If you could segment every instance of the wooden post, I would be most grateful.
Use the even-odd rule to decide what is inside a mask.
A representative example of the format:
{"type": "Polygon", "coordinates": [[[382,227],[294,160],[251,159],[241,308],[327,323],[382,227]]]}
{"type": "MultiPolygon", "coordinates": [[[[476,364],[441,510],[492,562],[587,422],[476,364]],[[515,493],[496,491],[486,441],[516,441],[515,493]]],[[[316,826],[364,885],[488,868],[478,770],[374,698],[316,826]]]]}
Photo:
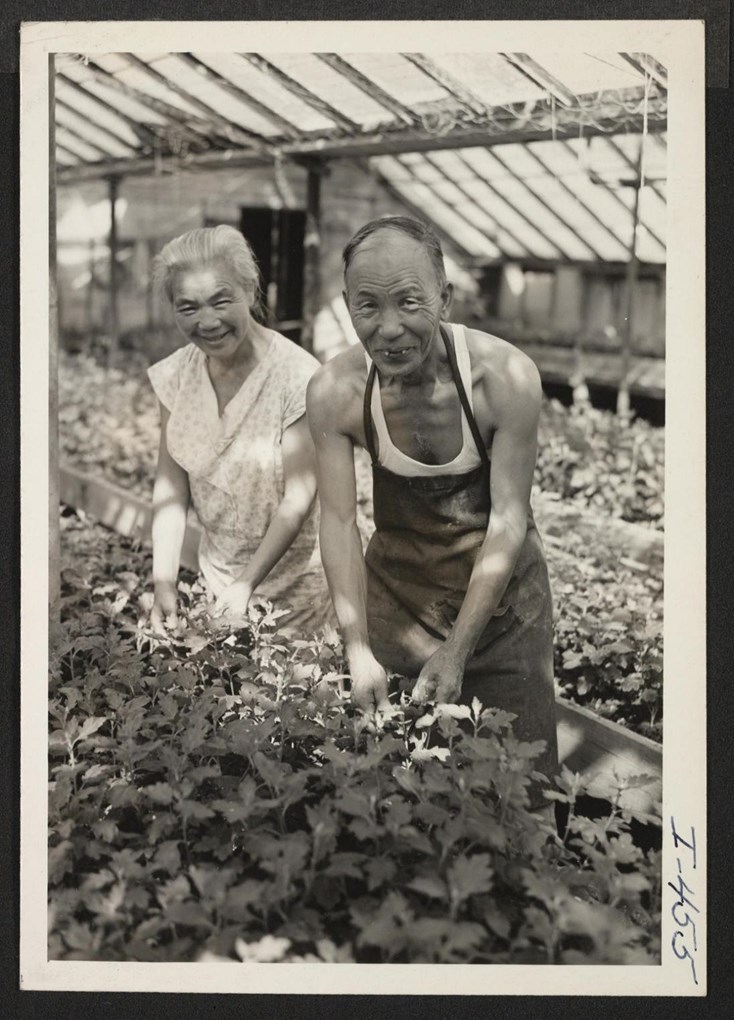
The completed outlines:
{"type": "Polygon", "coordinates": [[[632,214],[632,234],[629,249],[629,257],[627,263],[624,296],[625,313],[622,336],[620,380],[617,403],[617,414],[628,416],[630,407],[629,379],[633,341],[635,292],[637,287],[639,263],[637,252],[637,237],[639,222],[639,206],[641,187],[641,169],[644,138],[641,135],[636,170],[636,177],[632,184],[634,195],[632,214]]]}
{"type": "Polygon", "coordinates": [[[323,166],[319,161],[308,164],[307,173],[307,192],[306,225],[304,243],[304,278],[303,317],[304,323],[301,334],[301,346],[312,354],[314,342],[314,323],[321,305],[321,181],[323,174],[323,166]]]}
{"type": "Polygon", "coordinates": [[[109,272],[109,319],[110,341],[108,350],[107,361],[109,366],[113,352],[117,351],[119,343],[118,273],[117,260],[118,239],[117,230],[116,208],[119,186],[119,177],[111,176],[108,180],[109,189],[110,219],[109,239],[108,240],[110,267],[109,272]]]}
{"type": "Polygon", "coordinates": [[[56,188],[55,155],[55,59],[51,53],[48,66],[49,82],[49,300],[49,531],[49,565],[48,588],[49,610],[49,644],[52,648],[58,640],[60,632],[60,532],[58,401],[58,301],[56,247],[56,188]]]}

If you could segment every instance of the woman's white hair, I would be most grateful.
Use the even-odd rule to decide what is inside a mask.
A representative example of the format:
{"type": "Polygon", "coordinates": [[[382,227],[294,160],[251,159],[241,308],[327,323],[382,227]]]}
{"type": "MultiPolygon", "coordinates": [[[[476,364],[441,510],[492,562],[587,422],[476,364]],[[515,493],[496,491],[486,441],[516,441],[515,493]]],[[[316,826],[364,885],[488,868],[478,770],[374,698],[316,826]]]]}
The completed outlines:
{"type": "Polygon", "coordinates": [[[169,241],[154,259],[152,268],[154,285],[171,300],[174,276],[181,271],[210,266],[215,263],[225,263],[231,270],[238,283],[245,288],[252,288],[255,301],[258,294],[259,273],[257,263],[250,245],[240,231],[229,225],[193,229],[169,241]]]}

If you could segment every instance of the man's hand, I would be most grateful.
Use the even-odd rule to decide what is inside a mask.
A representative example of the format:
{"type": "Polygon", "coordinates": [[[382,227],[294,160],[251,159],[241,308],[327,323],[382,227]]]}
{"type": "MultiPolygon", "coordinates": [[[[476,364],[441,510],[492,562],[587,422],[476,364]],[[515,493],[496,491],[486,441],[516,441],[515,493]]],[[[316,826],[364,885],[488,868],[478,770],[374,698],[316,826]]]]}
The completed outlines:
{"type": "Polygon", "coordinates": [[[457,701],[461,694],[465,664],[462,658],[453,651],[448,645],[444,644],[427,660],[422,669],[411,695],[412,700],[417,703],[432,701],[440,703],[452,703],[457,701]]]}
{"type": "Polygon", "coordinates": [[[246,622],[249,603],[252,596],[252,590],[249,584],[241,580],[236,580],[229,585],[216,600],[211,612],[212,618],[236,622],[246,622]]]}
{"type": "Polygon", "coordinates": [[[154,601],[150,615],[151,628],[158,634],[164,635],[167,629],[174,630],[178,625],[177,602],[177,589],[174,582],[156,582],[154,586],[154,601]]]}
{"type": "Polygon", "coordinates": [[[369,651],[364,651],[353,657],[349,657],[352,699],[358,708],[366,712],[383,711],[391,708],[388,698],[388,690],[387,675],[385,670],[369,651]]]}

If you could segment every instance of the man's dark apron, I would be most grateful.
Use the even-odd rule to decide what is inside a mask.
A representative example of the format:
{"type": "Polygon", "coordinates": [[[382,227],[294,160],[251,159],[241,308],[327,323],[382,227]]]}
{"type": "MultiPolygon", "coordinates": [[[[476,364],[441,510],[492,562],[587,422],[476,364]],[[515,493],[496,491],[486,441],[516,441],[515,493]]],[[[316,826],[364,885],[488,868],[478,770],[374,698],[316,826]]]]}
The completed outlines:
{"type": "MultiPolygon", "coordinates": [[[[367,611],[370,641],[375,656],[385,668],[407,677],[417,677],[423,665],[448,636],[465,596],[476,557],[486,535],[490,511],[490,461],[460,377],[452,337],[440,327],[456,387],[482,462],[477,468],[465,474],[404,477],[385,469],[378,463],[370,409],[376,369],[371,365],[364,397],[364,423],[367,447],[372,458],[375,531],[365,554],[368,571],[367,611]]],[[[558,769],[553,677],[552,602],[543,547],[529,506],[527,534],[501,602],[482,634],[464,674],[461,702],[470,703],[476,696],[485,707],[495,707],[517,714],[513,732],[522,740],[546,740],[546,751],[535,760],[534,768],[550,778],[558,769]]],[[[538,787],[531,787],[531,807],[546,804],[538,787]]]]}

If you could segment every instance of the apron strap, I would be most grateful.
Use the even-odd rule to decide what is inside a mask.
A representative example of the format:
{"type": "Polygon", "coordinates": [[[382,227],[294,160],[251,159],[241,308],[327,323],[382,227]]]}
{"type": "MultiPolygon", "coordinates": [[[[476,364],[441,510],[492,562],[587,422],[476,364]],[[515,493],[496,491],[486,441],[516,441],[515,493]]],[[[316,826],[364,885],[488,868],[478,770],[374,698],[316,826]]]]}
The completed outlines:
{"type": "Polygon", "coordinates": [[[453,340],[443,325],[441,323],[440,330],[444,343],[460,401],[482,462],[486,466],[490,466],[490,460],[475,418],[469,402],[459,369],[453,340]]]}
{"type": "Polygon", "coordinates": [[[375,362],[371,362],[370,368],[364,394],[363,409],[363,420],[366,443],[373,467],[378,465],[378,460],[376,447],[374,439],[374,434],[371,410],[371,403],[376,371],[375,362]]]}

